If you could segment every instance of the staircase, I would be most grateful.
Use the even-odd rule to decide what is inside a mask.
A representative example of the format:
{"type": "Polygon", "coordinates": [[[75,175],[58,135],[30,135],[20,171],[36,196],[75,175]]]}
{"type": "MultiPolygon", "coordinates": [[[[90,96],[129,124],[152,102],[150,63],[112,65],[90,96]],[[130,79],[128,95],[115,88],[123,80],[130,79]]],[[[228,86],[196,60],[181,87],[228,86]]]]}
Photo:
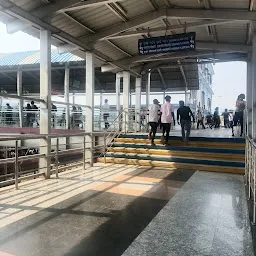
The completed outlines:
{"type": "MultiPolygon", "coordinates": [[[[157,136],[155,140],[156,146],[151,146],[150,142],[147,138],[148,135],[128,134],[126,135],[121,135],[115,139],[113,144],[108,148],[105,159],[107,163],[113,163],[135,165],[159,167],[168,167],[173,168],[206,171],[221,172],[239,174],[244,174],[245,162],[245,140],[242,138],[216,138],[194,137],[191,138],[189,146],[185,146],[180,137],[172,136],[170,138],[168,147],[161,145],[160,136],[157,136]]],[[[104,158],[100,158],[99,161],[104,163],[104,158]]]]}

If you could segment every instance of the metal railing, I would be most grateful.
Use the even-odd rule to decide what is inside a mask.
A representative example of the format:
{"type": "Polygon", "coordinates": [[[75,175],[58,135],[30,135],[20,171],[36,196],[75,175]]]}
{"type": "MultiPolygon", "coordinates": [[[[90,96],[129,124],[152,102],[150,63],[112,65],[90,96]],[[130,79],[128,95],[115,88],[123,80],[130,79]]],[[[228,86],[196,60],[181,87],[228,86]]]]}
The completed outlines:
{"type": "Polygon", "coordinates": [[[0,175],[0,187],[12,184],[15,184],[15,188],[18,189],[19,183],[21,180],[34,178],[45,175],[45,167],[40,168],[39,162],[41,158],[46,158],[50,159],[51,165],[51,175],[55,174],[58,179],[58,173],[63,170],[72,168],[79,165],[85,169],[87,163],[92,163],[100,156],[106,146],[106,142],[96,145],[95,140],[96,137],[106,137],[104,133],[96,132],[91,133],[81,132],[82,133],[70,134],[58,134],[36,135],[9,136],[0,138],[0,143],[8,142],[10,146],[0,149],[0,152],[5,154],[6,158],[0,160],[0,166],[4,173],[0,175]],[[48,156],[39,152],[46,146],[34,145],[36,141],[41,139],[49,139],[51,146],[51,152],[48,156]],[[28,141],[34,146],[29,146],[27,147],[21,146],[21,140],[23,143],[28,141]],[[85,141],[87,136],[92,136],[93,143],[85,141]],[[34,154],[27,154],[28,150],[37,149],[34,154]],[[74,139],[74,141],[69,143],[66,142],[67,139],[74,139]],[[66,160],[70,157],[70,161],[66,160]],[[76,141],[75,138],[79,138],[76,141]]]}
{"type": "Polygon", "coordinates": [[[246,148],[245,167],[245,181],[248,188],[248,195],[249,199],[251,199],[253,204],[252,215],[252,222],[255,226],[256,222],[256,144],[252,139],[247,136],[246,139],[246,148]]]}

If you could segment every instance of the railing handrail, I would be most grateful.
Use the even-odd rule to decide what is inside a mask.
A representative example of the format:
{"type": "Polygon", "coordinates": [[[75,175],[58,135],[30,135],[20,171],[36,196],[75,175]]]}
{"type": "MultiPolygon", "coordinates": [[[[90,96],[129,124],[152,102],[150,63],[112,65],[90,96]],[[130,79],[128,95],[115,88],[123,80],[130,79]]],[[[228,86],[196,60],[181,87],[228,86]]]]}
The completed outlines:
{"type": "Polygon", "coordinates": [[[246,138],[255,148],[256,150],[256,143],[252,138],[247,135],[246,138]]]}

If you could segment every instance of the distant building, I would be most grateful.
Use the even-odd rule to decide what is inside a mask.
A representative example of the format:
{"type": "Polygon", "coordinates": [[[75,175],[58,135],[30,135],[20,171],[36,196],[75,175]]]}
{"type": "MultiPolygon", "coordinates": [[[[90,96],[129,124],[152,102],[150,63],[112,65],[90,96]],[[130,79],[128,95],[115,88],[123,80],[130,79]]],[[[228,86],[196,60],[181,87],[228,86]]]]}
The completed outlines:
{"type": "Polygon", "coordinates": [[[199,90],[195,91],[191,91],[191,104],[196,106],[197,109],[202,109],[204,113],[211,112],[212,112],[212,100],[213,94],[212,83],[214,72],[213,65],[211,64],[200,64],[198,65],[199,79],[199,90]]]}

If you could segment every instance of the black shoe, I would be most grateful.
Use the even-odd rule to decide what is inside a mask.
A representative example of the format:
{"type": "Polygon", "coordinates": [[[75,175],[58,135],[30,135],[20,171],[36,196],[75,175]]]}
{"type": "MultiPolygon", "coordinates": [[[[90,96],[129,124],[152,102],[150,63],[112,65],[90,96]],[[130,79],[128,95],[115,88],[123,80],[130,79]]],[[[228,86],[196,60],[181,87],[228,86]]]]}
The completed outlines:
{"type": "Polygon", "coordinates": [[[154,142],[151,142],[151,146],[156,146],[154,142]]]}
{"type": "Polygon", "coordinates": [[[236,135],[232,134],[233,137],[236,135]]]}

